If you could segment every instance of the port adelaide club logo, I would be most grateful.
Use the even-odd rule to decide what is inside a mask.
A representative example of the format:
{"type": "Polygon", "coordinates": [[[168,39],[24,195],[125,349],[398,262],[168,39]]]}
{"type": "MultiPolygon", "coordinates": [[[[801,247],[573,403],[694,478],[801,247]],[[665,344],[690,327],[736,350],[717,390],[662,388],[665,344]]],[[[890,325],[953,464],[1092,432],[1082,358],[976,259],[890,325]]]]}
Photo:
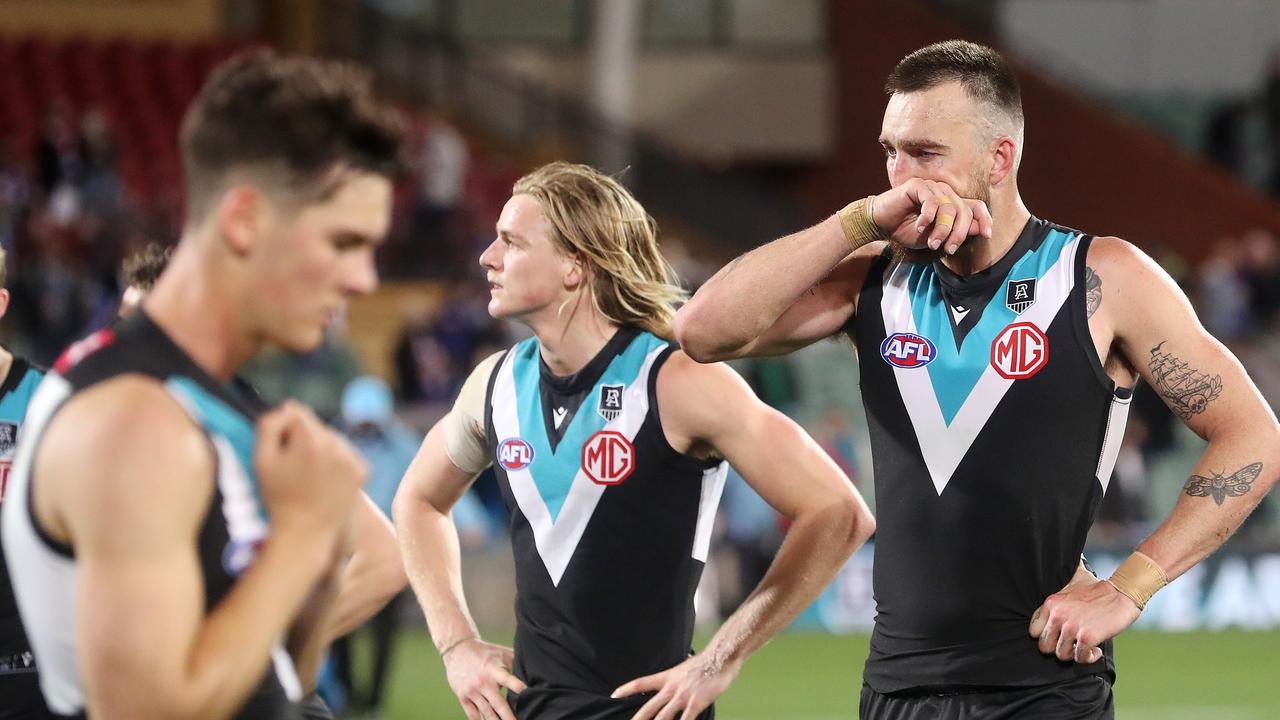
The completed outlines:
{"type": "Polygon", "coordinates": [[[937,355],[936,347],[933,342],[922,336],[911,333],[895,333],[885,338],[880,349],[883,359],[889,364],[897,368],[909,369],[922,367],[933,361],[937,355]]]}
{"type": "Polygon", "coordinates": [[[1033,305],[1036,299],[1036,278],[1020,280],[1010,280],[1007,285],[1006,296],[1006,306],[1016,314],[1021,314],[1033,305]]]}

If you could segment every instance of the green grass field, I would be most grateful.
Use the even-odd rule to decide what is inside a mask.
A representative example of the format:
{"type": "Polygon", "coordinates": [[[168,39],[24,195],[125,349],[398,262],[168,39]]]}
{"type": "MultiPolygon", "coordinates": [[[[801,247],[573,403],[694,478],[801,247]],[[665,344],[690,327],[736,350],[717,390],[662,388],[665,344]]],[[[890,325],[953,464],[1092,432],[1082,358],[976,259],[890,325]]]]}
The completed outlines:
{"type": "MultiPolygon", "coordinates": [[[[1132,632],[1118,639],[1116,653],[1120,676],[1115,689],[1119,720],[1272,720],[1280,718],[1280,632],[1255,633],[1228,631],[1175,634],[1132,632]]],[[[868,652],[868,637],[793,633],[780,636],[753,657],[728,693],[718,703],[718,717],[728,720],[829,720],[854,718],[862,665],[868,652]]],[[[422,630],[411,630],[401,636],[386,709],[389,720],[451,719],[464,717],[449,690],[438,658],[422,630]]]]}

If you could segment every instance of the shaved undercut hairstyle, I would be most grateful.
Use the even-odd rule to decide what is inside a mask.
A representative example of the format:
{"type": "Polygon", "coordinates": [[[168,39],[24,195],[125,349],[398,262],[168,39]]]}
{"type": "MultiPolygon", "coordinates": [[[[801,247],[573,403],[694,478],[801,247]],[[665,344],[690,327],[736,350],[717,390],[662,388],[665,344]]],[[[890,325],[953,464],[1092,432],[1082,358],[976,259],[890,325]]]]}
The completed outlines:
{"type": "Polygon", "coordinates": [[[1019,144],[1019,159],[1023,136],[1024,120],[1020,84],[1012,68],[1004,57],[992,48],[961,40],[949,40],[924,47],[904,57],[888,76],[885,87],[887,94],[909,93],[927,90],[947,82],[959,82],[970,99],[984,109],[989,128],[995,135],[1010,134],[1019,144]]]}
{"type": "Polygon", "coordinates": [[[374,99],[371,73],[353,64],[302,57],[282,57],[269,50],[252,50],[233,57],[219,66],[202,88],[183,120],[180,139],[189,220],[199,220],[212,209],[212,204],[232,183],[252,179],[271,192],[273,199],[304,205],[328,199],[352,171],[369,172],[392,179],[401,169],[402,124],[396,111],[374,99]]]}

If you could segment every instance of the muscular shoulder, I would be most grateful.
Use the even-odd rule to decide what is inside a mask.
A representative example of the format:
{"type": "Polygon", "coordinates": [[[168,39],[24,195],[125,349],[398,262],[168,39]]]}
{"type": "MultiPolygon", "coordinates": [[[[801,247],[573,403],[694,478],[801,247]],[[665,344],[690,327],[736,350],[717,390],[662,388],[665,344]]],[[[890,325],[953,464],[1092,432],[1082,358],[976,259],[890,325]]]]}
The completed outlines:
{"type": "Polygon", "coordinates": [[[207,503],[212,483],[213,457],[204,435],[173,397],[155,379],[128,374],[99,384],[73,396],[51,421],[40,442],[36,460],[36,475],[51,480],[58,517],[65,518],[75,527],[67,528],[74,535],[83,535],[87,524],[95,527],[124,525],[140,514],[154,513],[157,506],[164,507],[177,523],[199,515],[207,503]]]}
{"type": "Polygon", "coordinates": [[[746,382],[729,366],[720,362],[704,364],[698,363],[681,351],[676,349],[660,369],[656,384],[658,407],[663,427],[673,447],[682,451],[698,443],[715,437],[721,427],[736,421],[745,401],[754,400],[754,396],[746,382]]]}
{"type": "Polygon", "coordinates": [[[1176,284],[1152,258],[1133,244],[1117,237],[1103,236],[1094,239],[1089,247],[1086,263],[1085,281],[1089,295],[1089,308],[1103,313],[1112,325],[1119,326],[1142,319],[1166,301],[1186,302],[1176,284]]]}
{"type": "Polygon", "coordinates": [[[1086,263],[1095,270],[1104,269],[1115,271],[1130,272],[1139,271],[1148,264],[1154,265],[1153,260],[1133,244],[1121,238],[1112,236],[1097,236],[1090,242],[1086,263]]]}

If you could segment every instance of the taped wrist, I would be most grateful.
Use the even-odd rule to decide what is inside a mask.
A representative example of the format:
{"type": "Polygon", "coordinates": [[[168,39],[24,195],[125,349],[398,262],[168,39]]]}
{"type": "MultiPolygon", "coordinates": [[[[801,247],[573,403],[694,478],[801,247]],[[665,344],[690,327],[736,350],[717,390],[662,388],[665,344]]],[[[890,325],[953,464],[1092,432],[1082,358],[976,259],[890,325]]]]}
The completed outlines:
{"type": "Polygon", "coordinates": [[[874,221],[873,204],[876,196],[872,195],[849,204],[837,212],[845,238],[849,243],[851,252],[862,246],[874,241],[888,239],[885,234],[874,221]]]}
{"type": "Polygon", "coordinates": [[[1140,552],[1133,552],[1120,566],[1108,580],[1111,585],[1134,602],[1141,611],[1154,594],[1169,582],[1165,573],[1152,559],[1140,552]]]}

